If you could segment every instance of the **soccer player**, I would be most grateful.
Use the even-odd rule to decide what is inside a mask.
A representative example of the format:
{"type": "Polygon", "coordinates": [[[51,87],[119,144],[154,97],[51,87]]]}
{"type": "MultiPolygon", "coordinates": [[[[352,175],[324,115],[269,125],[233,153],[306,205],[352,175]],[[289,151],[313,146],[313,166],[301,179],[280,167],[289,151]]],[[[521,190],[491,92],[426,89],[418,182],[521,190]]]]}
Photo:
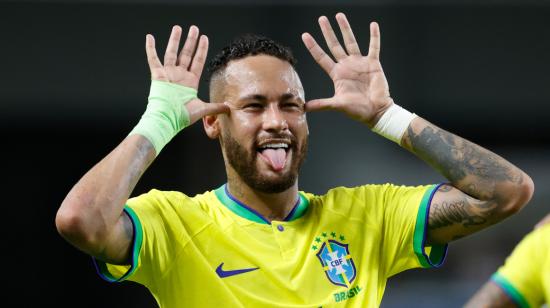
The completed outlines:
{"type": "Polygon", "coordinates": [[[505,262],[491,278],[469,301],[465,306],[470,308],[481,307],[540,307],[544,304],[550,303],[550,214],[548,214],[517,246],[505,262]]]}
{"type": "MultiPolygon", "coordinates": [[[[380,304],[388,277],[410,268],[439,266],[444,258],[448,242],[491,226],[521,209],[531,197],[534,187],[529,176],[501,157],[475,144],[437,127],[394,103],[379,60],[380,34],[377,23],[371,23],[368,54],[362,54],[345,14],[340,13],[335,16],[345,44],[340,44],[327,17],[318,18],[322,33],[333,57],[329,56],[307,32],[302,35],[303,42],[313,57],[334,83],[334,97],[306,101],[301,81],[293,65],[295,60],[288,49],[266,37],[250,35],[239,38],[215,56],[211,63],[210,104],[197,99],[197,88],[208,49],[208,39],[192,25],[180,53],[178,49],[182,28],[174,25],[162,62],[157,55],[153,35],[146,36],[146,49],[152,80],[147,110],[128,137],[76,183],[63,202],[56,217],[56,225],[61,235],[78,248],[94,257],[98,271],[109,281],[131,280],[147,286],[161,307],[315,307],[324,306],[375,307],[380,304]],[[308,135],[306,113],[326,109],[340,111],[405,148],[443,174],[450,183],[407,187],[389,184],[333,188],[321,196],[301,191],[298,186],[299,168],[306,154],[308,135]],[[129,198],[138,179],[175,134],[201,119],[208,137],[219,140],[224,159],[227,183],[197,196],[188,196],[180,192],[152,190],[145,194],[129,198]]],[[[190,144],[189,151],[201,151],[190,144]]],[[[207,176],[188,173],[188,177],[207,176]]]]}

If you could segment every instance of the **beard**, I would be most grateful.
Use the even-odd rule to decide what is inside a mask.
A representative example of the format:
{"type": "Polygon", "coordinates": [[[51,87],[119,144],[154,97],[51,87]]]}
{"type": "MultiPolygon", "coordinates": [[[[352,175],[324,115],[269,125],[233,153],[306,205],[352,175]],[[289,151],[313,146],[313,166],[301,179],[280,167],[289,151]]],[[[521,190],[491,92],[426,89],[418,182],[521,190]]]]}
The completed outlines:
{"type": "MultiPolygon", "coordinates": [[[[258,154],[254,146],[249,151],[242,145],[237,142],[228,132],[221,137],[221,144],[225,151],[227,161],[245,183],[251,188],[264,193],[279,193],[284,191],[293,186],[297,181],[299,170],[307,154],[307,137],[298,150],[298,148],[295,136],[291,136],[291,143],[288,151],[292,150],[292,156],[290,158],[291,165],[288,171],[274,179],[263,175],[259,171],[257,167],[258,154]]],[[[270,136],[273,138],[281,137],[283,136],[270,136]]]]}

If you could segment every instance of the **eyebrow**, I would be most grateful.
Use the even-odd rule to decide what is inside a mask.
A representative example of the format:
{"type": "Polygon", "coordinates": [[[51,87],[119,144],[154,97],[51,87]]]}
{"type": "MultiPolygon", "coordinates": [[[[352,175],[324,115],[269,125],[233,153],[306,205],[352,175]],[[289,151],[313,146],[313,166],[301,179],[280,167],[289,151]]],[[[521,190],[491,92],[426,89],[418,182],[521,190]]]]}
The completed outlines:
{"type": "MultiPolygon", "coordinates": [[[[257,94],[252,94],[240,98],[239,100],[250,100],[267,101],[267,97],[265,95],[257,94]]],[[[284,93],[280,98],[282,101],[294,98],[297,98],[301,100],[301,98],[291,93],[284,93]]]]}

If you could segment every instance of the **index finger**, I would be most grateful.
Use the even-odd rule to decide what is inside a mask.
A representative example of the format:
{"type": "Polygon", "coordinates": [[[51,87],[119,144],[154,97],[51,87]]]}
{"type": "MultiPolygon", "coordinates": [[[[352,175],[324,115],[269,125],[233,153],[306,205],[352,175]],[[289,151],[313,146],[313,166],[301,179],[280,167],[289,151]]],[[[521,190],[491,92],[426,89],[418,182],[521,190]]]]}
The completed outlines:
{"type": "Polygon", "coordinates": [[[379,25],[375,22],[371,22],[370,27],[370,37],[369,48],[368,57],[374,58],[375,59],[379,59],[380,49],[380,34],[379,25]]]}
{"type": "Polygon", "coordinates": [[[335,63],[323,50],[309,33],[302,33],[302,39],[306,47],[315,60],[322,68],[326,73],[330,75],[330,73],[335,64],[335,63]]]}

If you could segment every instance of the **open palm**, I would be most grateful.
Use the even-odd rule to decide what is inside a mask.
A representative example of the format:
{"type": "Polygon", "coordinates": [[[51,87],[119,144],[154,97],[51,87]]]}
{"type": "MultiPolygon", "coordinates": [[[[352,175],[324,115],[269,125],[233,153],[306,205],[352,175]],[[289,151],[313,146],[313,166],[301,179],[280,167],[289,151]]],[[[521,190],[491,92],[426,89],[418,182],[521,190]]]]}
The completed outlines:
{"type": "MultiPolygon", "coordinates": [[[[171,33],[164,57],[164,61],[162,63],[157,55],[155,44],[155,40],[153,36],[149,34],[146,37],[146,49],[147,57],[152,79],[180,85],[198,90],[198,86],[200,78],[205,62],[208,49],[208,38],[204,35],[199,36],[199,29],[195,26],[190,26],[187,38],[181,51],[178,56],[178,51],[180,40],[182,30],[180,26],[174,26],[171,33]]],[[[226,105],[218,103],[206,103],[199,99],[195,98],[189,102],[183,102],[189,114],[190,125],[206,115],[228,112],[229,110],[226,105]]]]}
{"type": "Polygon", "coordinates": [[[362,56],[350,26],[344,14],[338,13],[336,17],[345,43],[346,49],[341,46],[327,18],[323,16],[319,18],[319,23],[326,42],[335,60],[325,53],[309,33],[303,33],[302,38],[304,43],[317,63],[328,73],[334,84],[334,96],[330,98],[316,99],[309,101],[306,106],[308,111],[331,109],[342,111],[351,117],[372,127],[383,112],[393,103],[389,91],[389,87],[379,60],[380,42],[380,32],[377,24],[373,22],[370,26],[370,42],[368,56],[362,56]]]}

